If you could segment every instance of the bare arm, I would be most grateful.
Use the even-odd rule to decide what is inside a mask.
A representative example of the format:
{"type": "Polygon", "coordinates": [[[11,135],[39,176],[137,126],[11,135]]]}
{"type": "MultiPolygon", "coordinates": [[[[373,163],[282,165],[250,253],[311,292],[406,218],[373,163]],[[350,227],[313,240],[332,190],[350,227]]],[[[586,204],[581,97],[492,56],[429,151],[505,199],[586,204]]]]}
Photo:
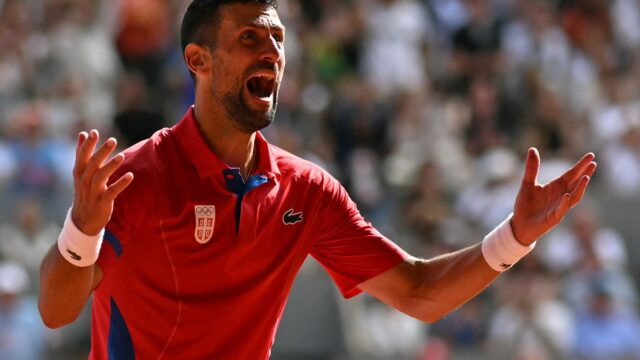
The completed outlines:
{"type": "Polygon", "coordinates": [[[81,312],[91,293],[100,281],[102,276],[99,266],[78,267],[67,262],[60,253],[55,243],[48,252],[41,265],[41,287],[39,299],[39,308],[41,316],[46,326],[52,328],[57,328],[74,321],[81,312]]]}
{"type": "Polygon", "coordinates": [[[426,322],[434,322],[451,311],[473,298],[490,284],[500,274],[488,266],[481,252],[480,243],[461,250],[428,260],[418,259],[413,257],[382,274],[359,285],[359,288],[391,306],[409,315],[426,322]]]}
{"type": "MultiPolygon", "coordinates": [[[[120,153],[107,162],[107,159],[116,147],[116,139],[109,139],[94,153],[99,137],[98,132],[94,130],[88,134],[84,132],[79,134],[74,171],[74,200],[70,218],[83,233],[90,235],[98,234],[106,225],[112,215],[114,198],[131,183],[133,177],[132,173],[127,173],[107,187],[107,180],[123,162],[124,158],[120,153]]],[[[88,300],[90,294],[100,281],[102,277],[101,269],[96,264],[85,267],[78,267],[68,262],[60,253],[56,243],[45,256],[41,266],[40,290],[38,307],[43,321],[49,327],[56,328],[67,324],[75,320],[88,300]]]]}
{"type": "MultiPolygon", "coordinates": [[[[407,314],[427,322],[434,322],[471,299],[488,286],[500,274],[489,266],[482,255],[481,244],[477,244],[470,247],[429,260],[411,258],[382,274],[360,284],[359,288],[369,293],[373,296],[407,314]]],[[[529,245],[559,223],[568,211],[582,199],[588,183],[596,168],[593,154],[587,154],[563,175],[546,185],[536,183],[540,160],[537,150],[530,148],[525,166],[525,172],[514,208],[514,213],[510,225],[517,240],[524,245],[529,245]]]]}

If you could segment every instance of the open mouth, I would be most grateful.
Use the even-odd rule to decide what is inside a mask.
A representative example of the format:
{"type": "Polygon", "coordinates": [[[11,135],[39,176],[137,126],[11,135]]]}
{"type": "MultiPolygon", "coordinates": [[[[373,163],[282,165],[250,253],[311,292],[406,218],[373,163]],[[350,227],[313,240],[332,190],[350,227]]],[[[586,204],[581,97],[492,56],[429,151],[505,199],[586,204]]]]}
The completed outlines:
{"type": "Polygon", "coordinates": [[[273,99],[273,95],[275,88],[275,74],[272,72],[261,72],[253,75],[247,80],[246,85],[248,91],[252,95],[259,100],[263,102],[271,103],[273,99]]]}

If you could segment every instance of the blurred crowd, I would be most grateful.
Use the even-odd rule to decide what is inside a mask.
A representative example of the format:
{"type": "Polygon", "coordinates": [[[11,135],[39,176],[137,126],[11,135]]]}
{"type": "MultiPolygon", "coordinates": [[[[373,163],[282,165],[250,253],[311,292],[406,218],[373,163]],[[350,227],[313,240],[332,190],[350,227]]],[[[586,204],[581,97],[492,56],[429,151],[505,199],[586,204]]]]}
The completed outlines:
{"type": "MultiPolygon", "coordinates": [[[[640,44],[640,2],[636,0],[280,0],[279,14],[286,27],[287,65],[275,123],[262,132],[272,143],[321,165],[343,182],[367,219],[414,255],[430,257],[474,243],[511,213],[527,147],[536,146],[544,157],[540,183],[554,178],[586,151],[596,152],[599,168],[586,201],[574,210],[563,225],[540,240],[536,250],[473,301],[433,325],[421,324],[365,296],[349,301],[338,300],[335,289],[317,263],[306,263],[294,288],[274,349],[273,359],[640,359],[640,328],[638,294],[640,266],[631,262],[640,251],[634,218],[640,211],[640,44]],[[317,311],[309,313],[309,300],[317,311]]],[[[161,127],[174,125],[193,101],[193,86],[178,47],[178,28],[187,0],[0,0],[0,359],[66,359],[87,357],[89,317],[85,314],[73,325],[55,332],[41,326],[36,305],[39,262],[54,242],[72,198],[72,171],[77,131],[95,128],[105,137],[116,136],[122,149],[145,138],[161,127]]]]}

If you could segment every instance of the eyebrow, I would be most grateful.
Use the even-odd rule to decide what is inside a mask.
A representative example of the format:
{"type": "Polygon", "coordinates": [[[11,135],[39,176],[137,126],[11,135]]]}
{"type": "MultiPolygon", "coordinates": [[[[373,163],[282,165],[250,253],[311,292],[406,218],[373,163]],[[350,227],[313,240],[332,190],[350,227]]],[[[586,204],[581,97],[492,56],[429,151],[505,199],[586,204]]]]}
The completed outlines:
{"type": "Polygon", "coordinates": [[[274,23],[272,23],[268,25],[266,25],[264,21],[256,21],[255,19],[251,19],[240,23],[241,27],[251,27],[263,29],[270,28],[284,33],[286,30],[285,26],[280,24],[274,23]]]}

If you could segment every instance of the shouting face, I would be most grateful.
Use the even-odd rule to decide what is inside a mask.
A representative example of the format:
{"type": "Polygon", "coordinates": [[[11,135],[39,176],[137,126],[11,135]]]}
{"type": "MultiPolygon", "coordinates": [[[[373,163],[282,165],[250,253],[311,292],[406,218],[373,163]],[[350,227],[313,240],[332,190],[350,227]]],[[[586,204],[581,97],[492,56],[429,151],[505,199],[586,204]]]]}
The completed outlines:
{"type": "Polygon", "coordinates": [[[222,6],[219,15],[220,22],[217,31],[215,43],[210,50],[211,56],[211,75],[208,81],[208,85],[213,101],[226,112],[234,127],[243,132],[250,133],[264,128],[273,121],[277,105],[278,92],[285,64],[284,47],[284,29],[274,8],[257,3],[236,3],[222,6]]]}

